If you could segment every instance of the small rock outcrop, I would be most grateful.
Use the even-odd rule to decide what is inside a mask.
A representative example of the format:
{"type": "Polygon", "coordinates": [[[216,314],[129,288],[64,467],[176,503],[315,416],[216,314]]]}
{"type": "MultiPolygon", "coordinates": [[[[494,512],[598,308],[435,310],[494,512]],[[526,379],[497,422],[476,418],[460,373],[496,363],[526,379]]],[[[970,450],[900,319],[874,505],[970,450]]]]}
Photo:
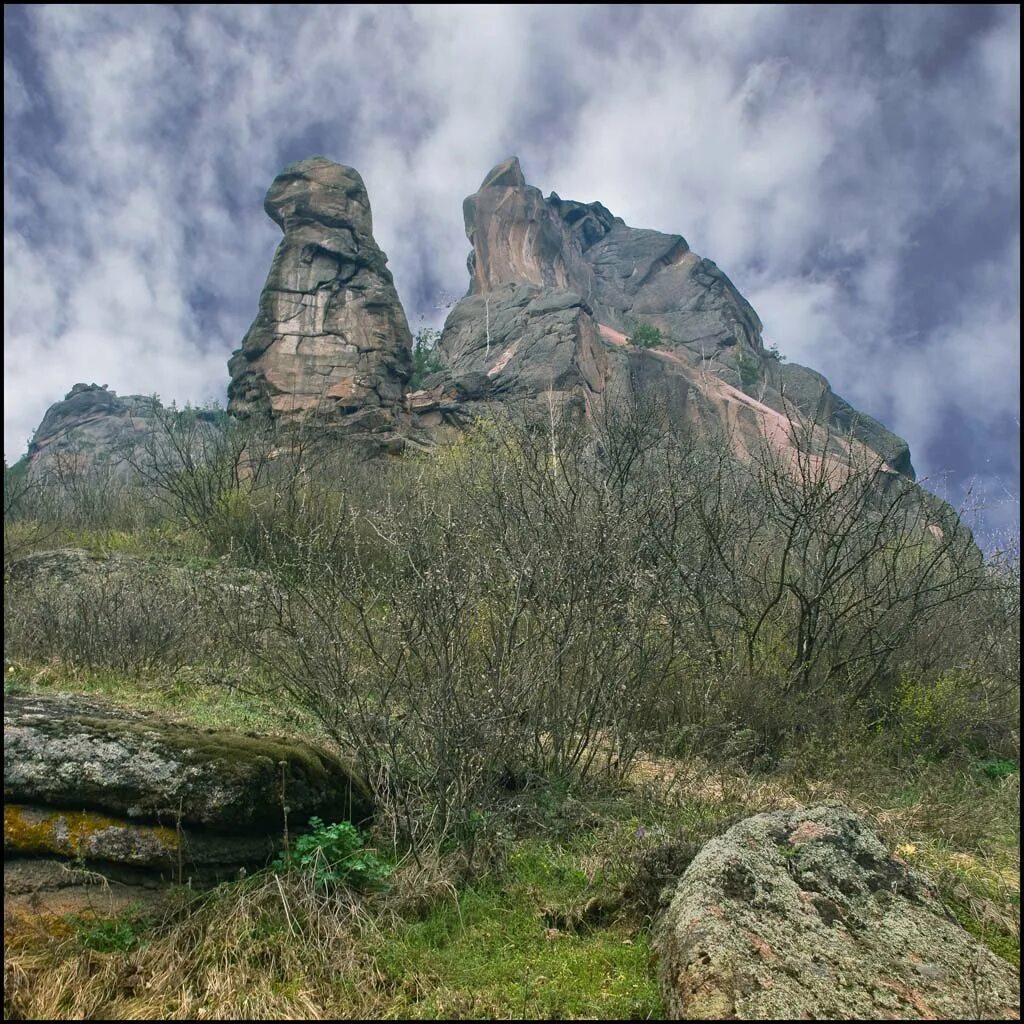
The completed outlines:
{"type": "Polygon", "coordinates": [[[667,1013],[671,1019],[1010,1019],[1019,1016],[1019,981],[1016,971],[969,935],[945,910],[924,878],[890,853],[864,821],[839,805],[761,814],[741,822],[703,847],[684,873],[658,932],[659,979],[667,1013]]]}
{"type": "Polygon", "coordinates": [[[126,468],[125,455],[134,452],[153,428],[154,418],[161,407],[156,398],[139,395],[119,396],[105,385],[79,383],[74,385],[62,400],[50,406],[35,432],[28,448],[27,459],[34,472],[58,472],[66,474],[87,469],[99,463],[126,468]]]}
{"type": "Polygon", "coordinates": [[[411,369],[412,337],[384,255],[373,239],[369,198],[360,175],[353,169],[316,157],[288,166],[272,183],[264,201],[265,210],[284,232],[260,298],[259,313],[230,362],[229,410],[236,415],[269,414],[279,418],[300,419],[314,412],[326,424],[366,435],[387,434],[392,428],[411,369]]]}
{"type": "Polygon", "coordinates": [[[5,849],[10,857],[60,856],[132,869],[157,870],[172,878],[176,872],[215,877],[248,865],[263,864],[280,844],[286,808],[293,828],[303,826],[312,814],[330,821],[367,819],[372,811],[368,791],[355,773],[336,758],[304,743],[168,723],[91,698],[70,695],[36,696],[10,695],[5,698],[4,735],[5,849]]]}
{"type": "Polygon", "coordinates": [[[167,440],[173,432],[179,445],[187,440],[199,454],[224,426],[224,412],[213,408],[187,408],[180,410],[164,407],[156,396],[131,395],[120,396],[106,385],[78,383],[59,401],[49,407],[29,444],[24,462],[34,479],[48,480],[66,490],[76,483],[88,481],[102,488],[106,482],[137,479],[137,471],[152,466],[154,457],[167,461],[175,456],[167,440]]]}

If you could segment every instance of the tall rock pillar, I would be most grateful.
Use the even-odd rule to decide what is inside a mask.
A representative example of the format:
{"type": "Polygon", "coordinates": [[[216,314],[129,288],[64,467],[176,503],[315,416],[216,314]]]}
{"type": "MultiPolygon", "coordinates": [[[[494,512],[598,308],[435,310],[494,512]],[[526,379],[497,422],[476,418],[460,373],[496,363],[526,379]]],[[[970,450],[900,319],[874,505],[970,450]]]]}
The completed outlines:
{"type": "Polygon", "coordinates": [[[261,295],[258,314],[229,363],[229,411],[240,416],[269,413],[276,418],[299,419],[315,414],[325,425],[348,427],[352,432],[388,433],[399,414],[404,385],[411,371],[412,336],[383,254],[373,238],[369,199],[362,179],[356,170],[316,157],[289,166],[272,182],[265,199],[265,211],[284,231],[261,295]]]}

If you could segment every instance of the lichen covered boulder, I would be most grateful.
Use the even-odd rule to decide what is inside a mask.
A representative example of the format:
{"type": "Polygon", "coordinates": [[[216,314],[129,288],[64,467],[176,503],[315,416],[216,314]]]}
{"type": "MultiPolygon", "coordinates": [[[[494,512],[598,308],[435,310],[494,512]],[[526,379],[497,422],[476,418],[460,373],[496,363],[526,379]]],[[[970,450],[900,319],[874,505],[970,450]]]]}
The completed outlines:
{"type": "Polygon", "coordinates": [[[4,857],[63,857],[79,862],[95,862],[154,870],[169,878],[188,875],[230,876],[241,866],[261,867],[277,852],[281,844],[281,835],[225,835],[168,825],[151,825],[87,810],[73,811],[6,803],[4,810],[4,857]]]}
{"type": "Polygon", "coordinates": [[[670,1019],[942,1019],[1014,1018],[1019,1015],[1019,981],[1015,971],[965,931],[942,906],[927,880],[889,852],[863,819],[837,805],[761,814],[743,821],[703,847],[684,874],[656,935],[661,990],[670,1019]]]}
{"type": "Polygon", "coordinates": [[[170,724],[90,698],[68,696],[9,696],[5,699],[4,800],[36,807],[96,811],[132,821],[210,830],[226,834],[254,834],[281,831],[286,806],[291,820],[303,824],[312,814],[331,821],[368,819],[371,809],[367,789],[353,770],[331,754],[300,742],[170,724]]]}

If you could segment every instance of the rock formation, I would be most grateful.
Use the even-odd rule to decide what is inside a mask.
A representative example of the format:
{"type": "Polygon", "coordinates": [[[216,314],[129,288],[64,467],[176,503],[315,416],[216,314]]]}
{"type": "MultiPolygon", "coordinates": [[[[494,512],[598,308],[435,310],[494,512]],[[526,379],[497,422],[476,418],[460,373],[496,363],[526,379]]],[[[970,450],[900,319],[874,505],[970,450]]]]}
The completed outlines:
{"type": "Polygon", "coordinates": [[[666,397],[675,414],[707,426],[724,426],[741,440],[763,430],[784,444],[791,419],[812,419],[838,436],[829,442],[834,458],[848,458],[852,446],[866,447],[884,459],[887,471],[914,479],[907,444],[834,394],[823,376],[796,364],[781,365],[763,346],[759,317],[716,264],[693,254],[683,236],[630,227],[599,203],[586,204],[543,194],[527,183],[516,157],[494,167],[464,204],[466,233],[474,249],[469,257],[470,289],[446,321],[439,348],[446,370],[407,400],[425,425],[460,424],[482,403],[513,398],[575,400],[589,410],[597,400],[617,401],[635,391],[666,397]]]}
{"type": "Polygon", "coordinates": [[[735,825],[725,835],[706,844],[685,871],[658,931],[659,978],[667,1014],[672,1019],[984,1019],[1019,1017],[1019,980],[1011,966],[979,943],[946,912],[926,880],[889,852],[863,820],[839,805],[761,814],[735,825]]]}
{"type": "MultiPolygon", "coordinates": [[[[318,433],[335,430],[372,452],[399,452],[408,444],[443,440],[448,430],[465,426],[491,402],[518,401],[542,406],[569,401],[588,411],[639,395],[656,397],[671,415],[706,431],[724,429],[740,449],[768,436],[780,447],[792,447],[792,424],[816,423],[824,455],[840,462],[865,457],[879,461],[886,481],[915,479],[907,443],[836,395],[822,375],[765,351],[758,316],[716,264],[693,253],[681,235],[630,227],[600,204],[566,200],[528,185],[516,157],[495,166],[464,204],[465,230],[471,243],[469,291],[448,316],[438,349],[443,369],[410,394],[411,336],[384,255],[374,241],[368,195],[357,171],[318,157],[288,166],[270,185],[264,207],[284,233],[260,299],[258,315],[229,363],[229,410],[240,417],[268,414],[282,422],[314,421],[318,433]]],[[[121,399],[104,388],[79,385],[44,418],[29,456],[34,462],[74,444],[108,449],[128,432],[144,429],[152,400],[121,399]]]]}
{"type": "Polygon", "coordinates": [[[393,426],[411,366],[411,334],[382,251],[374,241],[369,200],[362,180],[356,170],[316,157],[289,166],[272,182],[264,203],[265,210],[284,232],[260,298],[259,313],[230,362],[229,409],[239,417],[266,412],[280,418],[297,419],[315,413],[322,422],[364,435],[387,434],[393,426]]]}
{"type": "Polygon", "coordinates": [[[133,451],[152,428],[155,415],[161,407],[154,398],[139,395],[121,396],[104,385],[78,383],[59,401],[49,407],[29,444],[27,459],[35,471],[58,471],[79,470],[100,462],[122,466],[126,452],[133,451]]]}
{"type": "Polygon", "coordinates": [[[84,696],[5,696],[4,735],[5,851],[7,857],[63,857],[98,865],[116,876],[142,871],[172,879],[183,873],[203,879],[233,875],[240,866],[262,866],[280,845],[286,811],[293,830],[300,830],[313,814],[329,821],[366,820],[372,812],[367,790],[352,770],[333,756],[303,743],[172,724],[84,696]]]}

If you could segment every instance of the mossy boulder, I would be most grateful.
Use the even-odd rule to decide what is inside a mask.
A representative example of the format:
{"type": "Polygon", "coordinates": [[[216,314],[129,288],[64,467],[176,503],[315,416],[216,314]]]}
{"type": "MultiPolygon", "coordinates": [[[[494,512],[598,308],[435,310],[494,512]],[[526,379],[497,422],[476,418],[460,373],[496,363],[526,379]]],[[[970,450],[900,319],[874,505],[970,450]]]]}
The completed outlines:
{"type": "Polygon", "coordinates": [[[667,1015],[674,1019],[1012,1019],[1019,1016],[1019,980],[1015,970],[968,934],[942,906],[928,880],[891,855],[864,820],[839,805],[763,814],[748,818],[702,848],[685,872],[658,930],[659,979],[667,1015]]]}
{"type": "Polygon", "coordinates": [[[64,857],[80,862],[99,862],[156,870],[168,878],[191,876],[231,876],[241,867],[262,867],[281,846],[281,835],[225,835],[160,825],[151,825],[90,811],[69,811],[7,803],[4,809],[4,852],[7,857],[64,857]]]}
{"type": "Polygon", "coordinates": [[[73,695],[9,696],[5,699],[4,788],[6,801],[75,811],[90,810],[133,821],[235,834],[280,833],[286,811],[291,822],[302,824],[313,814],[327,821],[368,820],[372,810],[368,790],[352,768],[333,755],[302,742],[166,723],[95,699],[73,695]]]}

